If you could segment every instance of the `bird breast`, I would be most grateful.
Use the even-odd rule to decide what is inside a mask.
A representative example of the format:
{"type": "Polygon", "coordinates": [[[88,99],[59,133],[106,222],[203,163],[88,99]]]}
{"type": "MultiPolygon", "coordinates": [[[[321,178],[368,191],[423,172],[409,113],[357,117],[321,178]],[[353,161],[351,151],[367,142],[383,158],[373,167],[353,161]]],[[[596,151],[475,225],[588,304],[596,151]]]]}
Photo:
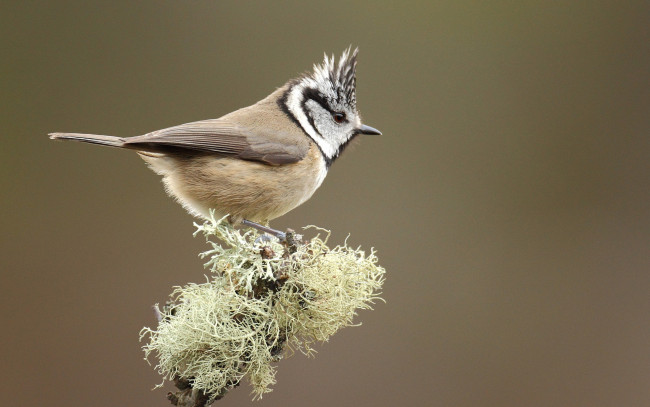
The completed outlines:
{"type": "Polygon", "coordinates": [[[214,209],[216,216],[220,217],[229,214],[236,223],[243,218],[257,222],[266,222],[290,211],[310,198],[323,181],[327,172],[325,161],[317,146],[313,142],[306,156],[300,162],[276,166],[224,156],[206,155],[176,156],[140,154],[153,170],[162,176],[167,192],[181,203],[190,213],[203,218],[209,218],[210,209],[214,209]]]}

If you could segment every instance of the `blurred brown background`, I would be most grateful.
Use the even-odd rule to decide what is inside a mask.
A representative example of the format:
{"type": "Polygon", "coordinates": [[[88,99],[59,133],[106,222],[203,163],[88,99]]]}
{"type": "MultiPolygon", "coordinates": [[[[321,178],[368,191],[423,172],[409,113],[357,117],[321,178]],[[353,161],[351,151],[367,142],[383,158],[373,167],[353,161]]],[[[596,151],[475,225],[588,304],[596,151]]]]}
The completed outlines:
{"type": "MultiPolygon", "coordinates": [[[[164,301],[173,286],[205,279],[198,253],[206,247],[201,238],[191,238],[193,219],[165,195],[159,178],[133,153],[87,145],[49,142],[47,132],[72,131],[128,136],[190,121],[213,118],[252,103],[322,59],[323,52],[338,54],[350,44],[359,45],[358,100],[365,122],[384,131],[383,137],[364,137],[335,164],[323,186],[309,202],[273,223],[279,228],[316,224],[333,230],[335,244],[351,233],[350,243],[376,248],[388,273],[382,303],[358,316],[363,326],[343,329],[311,359],[298,355],[279,363],[278,384],[257,406],[650,406],[650,86],[650,3],[640,2],[420,2],[269,2],[140,0],[136,1],[4,1],[0,12],[1,80],[0,242],[3,404],[54,406],[166,406],[165,390],[149,391],[161,378],[143,361],[137,334],[142,326],[155,324],[150,305],[164,301]]],[[[227,406],[251,404],[246,384],[217,404],[227,406]]]]}

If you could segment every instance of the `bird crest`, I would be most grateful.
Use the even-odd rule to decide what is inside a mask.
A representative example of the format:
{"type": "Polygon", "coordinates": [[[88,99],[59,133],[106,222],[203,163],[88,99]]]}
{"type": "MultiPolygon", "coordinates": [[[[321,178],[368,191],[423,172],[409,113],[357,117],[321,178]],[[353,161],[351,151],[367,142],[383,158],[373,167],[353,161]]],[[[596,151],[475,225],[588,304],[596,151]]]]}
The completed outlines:
{"type": "Polygon", "coordinates": [[[356,71],[358,48],[351,52],[351,48],[347,48],[342,54],[337,64],[333,54],[331,57],[325,54],[323,64],[314,64],[313,72],[307,75],[304,79],[309,85],[319,90],[319,92],[333,104],[341,104],[349,106],[351,109],[356,110],[356,71]]]}

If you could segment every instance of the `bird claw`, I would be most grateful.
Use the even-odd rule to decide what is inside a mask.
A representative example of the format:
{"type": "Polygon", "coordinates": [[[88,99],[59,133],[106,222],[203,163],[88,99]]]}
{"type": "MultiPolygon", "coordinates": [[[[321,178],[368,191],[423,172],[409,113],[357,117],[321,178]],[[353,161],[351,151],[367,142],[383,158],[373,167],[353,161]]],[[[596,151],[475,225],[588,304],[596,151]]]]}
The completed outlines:
{"type": "Polygon", "coordinates": [[[278,239],[281,243],[286,241],[286,233],[277,231],[279,232],[278,233],[273,235],[266,233],[263,234],[256,238],[254,242],[256,244],[268,243],[271,242],[274,237],[278,239]]]}

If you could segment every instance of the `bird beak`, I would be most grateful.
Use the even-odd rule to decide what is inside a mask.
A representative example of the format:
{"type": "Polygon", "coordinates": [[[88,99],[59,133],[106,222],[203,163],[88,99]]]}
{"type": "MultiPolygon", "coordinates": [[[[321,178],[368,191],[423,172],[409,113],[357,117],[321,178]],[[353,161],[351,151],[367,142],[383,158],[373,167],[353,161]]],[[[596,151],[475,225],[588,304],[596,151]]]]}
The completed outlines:
{"type": "Polygon", "coordinates": [[[381,135],[382,133],[378,130],[370,126],[364,125],[363,124],[357,128],[357,132],[361,134],[372,135],[381,135]]]}

